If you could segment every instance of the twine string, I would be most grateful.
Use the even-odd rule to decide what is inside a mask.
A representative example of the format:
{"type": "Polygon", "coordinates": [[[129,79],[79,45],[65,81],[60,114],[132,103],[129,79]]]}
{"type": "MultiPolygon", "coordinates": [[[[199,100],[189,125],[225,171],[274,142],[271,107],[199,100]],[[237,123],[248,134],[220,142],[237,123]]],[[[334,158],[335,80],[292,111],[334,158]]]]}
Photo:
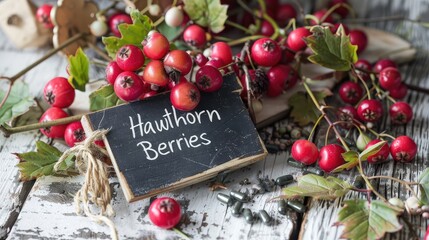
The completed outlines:
{"type": "Polygon", "coordinates": [[[108,179],[109,173],[107,165],[101,160],[107,156],[107,151],[94,144],[94,140],[96,140],[107,134],[109,130],[96,130],[91,134],[82,142],[77,144],[73,147],[65,151],[58,161],[54,166],[54,171],[59,171],[61,164],[66,160],[69,155],[74,154],[76,158],[75,161],[75,165],[80,174],[85,175],[85,180],[81,188],[76,194],[74,198],[74,203],[77,214],[83,213],[92,220],[98,223],[104,223],[110,228],[112,239],[117,240],[118,236],[115,225],[109,217],[113,217],[115,213],[110,203],[112,198],[112,193],[108,179]],[[97,213],[90,207],[91,203],[100,209],[99,213],[97,213]]]}

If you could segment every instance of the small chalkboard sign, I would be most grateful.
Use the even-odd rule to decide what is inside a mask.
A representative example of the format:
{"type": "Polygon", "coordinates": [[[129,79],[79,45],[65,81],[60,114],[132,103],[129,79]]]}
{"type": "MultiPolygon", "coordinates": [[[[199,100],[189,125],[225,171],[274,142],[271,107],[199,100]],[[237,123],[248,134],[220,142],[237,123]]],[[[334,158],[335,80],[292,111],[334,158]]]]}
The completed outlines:
{"type": "Polygon", "coordinates": [[[224,76],[224,84],[220,90],[212,93],[202,93],[200,103],[197,108],[192,111],[186,112],[175,109],[171,104],[168,92],[140,101],[134,102],[92,113],[83,117],[82,122],[87,133],[99,129],[111,129],[104,139],[105,144],[126,197],[128,201],[134,201],[156,195],[162,192],[178,189],[214,177],[220,172],[239,168],[264,158],[267,153],[240,97],[241,86],[233,74],[224,76]]]}

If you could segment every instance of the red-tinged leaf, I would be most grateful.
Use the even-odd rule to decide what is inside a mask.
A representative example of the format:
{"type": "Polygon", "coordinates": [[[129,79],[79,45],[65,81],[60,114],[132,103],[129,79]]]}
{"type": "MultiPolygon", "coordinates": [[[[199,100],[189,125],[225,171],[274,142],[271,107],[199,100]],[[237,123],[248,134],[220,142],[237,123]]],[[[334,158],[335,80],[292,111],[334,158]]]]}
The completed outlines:
{"type": "Polygon", "coordinates": [[[374,200],[369,203],[365,200],[359,199],[345,201],[343,207],[338,214],[338,222],[333,225],[344,225],[344,229],[341,238],[358,240],[375,239],[380,239],[387,233],[391,233],[399,231],[402,227],[398,220],[398,216],[402,213],[402,210],[379,200],[374,200]]]}

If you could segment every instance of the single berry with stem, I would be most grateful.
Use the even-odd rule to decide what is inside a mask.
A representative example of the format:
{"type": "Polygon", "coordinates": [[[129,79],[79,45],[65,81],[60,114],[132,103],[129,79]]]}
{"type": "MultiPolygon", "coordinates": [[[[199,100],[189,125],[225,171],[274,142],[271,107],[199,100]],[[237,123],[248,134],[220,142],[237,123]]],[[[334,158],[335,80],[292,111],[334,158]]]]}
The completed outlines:
{"type": "Polygon", "coordinates": [[[125,45],[119,49],[116,55],[116,61],[118,65],[122,70],[127,71],[135,71],[143,66],[145,59],[142,51],[137,47],[133,45],[125,45]]]}
{"type": "Polygon", "coordinates": [[[203,47],[206,43],[207,42],[206,35],[206,31],[201,27],[198,25],[194,24],[189,26],[184,30],[183,35],[183,40],[189,45],[193,47],[199,48],[203,47]]]}
{"type": "Polygon", "coordinates": [[[146,66],[143,72],[143,78],[144,82],[152,84],[158,86],[162,87],[166,86],[169,82],[170,79],[165,71],[163,62],[158,60],[151,60],[146,66]]]}
{"type": "MultiPolygon", "coordinates": [[[[39,123],[41,123],[55,120],[68,117],[69,116],[65,111],[60,108],[56,107],[51,107],[45,111],[39,120],[39,123]]],[[[40,130],[44,135],[50,138],[63,138],[67,125],[68,124],[62,124],[64,125],[49,126],[51,127],[41,128],[40,130]]]]}
{"type": "Polygon", "coordinates": [[[413,111],[411,107],[408,103],[404,102],[397,102],[393,104],[392,104],[389,109],[389,115],[393,124],[401,125],[404,124],[408,123],[412,120],[413,116],[413,111]]]}
{"type": "Polygon", "coordinates": [[[376,122],[382,117],[383,113],[383,108],[381,103],[379,100],[371,99],[368,99],[364,100],[360,103],[359,104],[357,108],[357,113],[359,117],[362,121],[369,122],[376,122]]]}
{"type": "Polygon", "coordinates": [[[287,44],[291,50],[295,51],[296,52],[304,49],[308,46],[307,45],[304,40],[304,38],[309,36],[312,34],[311,33],[308,29],[304,27],[299,27],[301,28],[298,28],[289,33],[287,40],[287,44]]]}
{"type": "Polygon", "coordinates": [[[326,172],[330,172],[336,168],[346,163],[342,155],[345,151],[342,147],[336,144],[328,144],[320,149],[319,159],[318,163],[320,168],[324,171],[326,172]]]}
{"type": "Polygon", "coordinates": [[[137,100],[143,93],[144,91],[144,86],[143,82],[139,76],[133,72],[127,71],[125,71],[118,75],[117,79],[115,81],[114,86],[114,90],[117,96],[124,101],[129,102],[137,100]]]}
{"type": "Polygon", "coordinates": [[[366,72],[364,71],[371,71],[372,67],[368,60],[363,59],[359,59],[354,65],[354,66],[359,69],[356,70],[358,75],[365,81],[370,81],[370,75],[366,72]],[[362,70],[359,70],[360,69],[362,70]]]}
{"type": "Polygon", "coordinates": [[[339,94],[341,99],[346,103],[352,104],[356,104],[363,96],[363,90],[359,84],[355,82],[349,81],[345,81],[339,88],[339,94]]]}
{"type": "MultiPolygon", "coordinates": [[[[334,10],[334,13],[338,14],[342,18],[346,18],[349,13],[349,9],[348,8],[344,6],[340,6],[334,10]]],[[[330,8],[338,4],[348,4],[348,0],[331,0],[328,6],[330,8]]]]}
{"type": "Polygon", "coordinates": [[[251,48],[251,57],[252,59],[257,65],[267,67],[273,66],[279,62],[281,58],[281,50],[277,42],[269,38],[261,38],[254,42],[251,48]]]}
{"type": "Polygon", "coordinates": [[[265,20],[263,21],[262,21],[260,29],[260,34],[264,36],[269,37],[274,34],[275,30],[271,23],[265,20]]]}
{"type": "Polygon", "coordinates": [[[390,152],[392,156],[395,161],[406,162],[410,162],[413,160],[417,153],[417,146],[413,139],[407,136],[400,136],[395,139],[392,142],[390,146],[390,152]]]}
{"type": "Polygon", "coordinates": [[[356,30],[351,30],[349,33],[350,41],[352,45],[357,45],[358,47],[357,52],[359,53],[363,52],[366,48],[368,43],[368,38],[366,34],[366,33],[361,30],[355,29],[356,30]]]}
{"type": "Polygon", "coordinates": [[[109,84],[113,85],[118,75],[124,71],[118,66],[118,65],[116,61],[110,61],[105,70],[106,78],[109,84]]]}
{"type": "MultiPolygon", "coordinates": [[[[367,158],[367,161],[372,164],[381,163],[387,161],[388,157],[390,153],[390,149],[387,143],[387,141],[380,150],[376,153],[372,155],[367,158]]],[[[382,141],[378,139],[373,139],[375,140],[370,141],[365,148],[366,149],[382,141]]]]}
{"type": "Polygon", "coordinates": [[[319,151],[316,145],[308,140],[301,139],[296,141],[293,143],[291,151],[292,156],[295,160],[303,163],[307,165],[310,165],[316,162],[319,156],[319,151]]]}
{"type": "Polygon", "coordinates": [[[77,122],[73,122],[67,125],[66,130],[65,128],[64,138],[66,142],[69,147],[73,147],[76,143],[81,142],[86,139],[85,131],[84,130],[82,125],[80,121],[75,121],[77,122]]]}
{"type": "Polygon", "coordinates": [[[185,82],[179,83],[175,85],[172,89],[170,93],[170,100],[173,106],[177,109],[183,111],[190,111],[196,108],[200,101],[200,93],[199,89],[192,83],[187,81],[185,82]]]}
{"type": "Polygon", "coordinates": [[[75,98],[75,90],[70,84],[66,78],[62,77],[56,77],[52,79],[45,85],[44,90],[44,97],[47,102],[52,106],[54,107],[65,108],[69,107],[73,102],[75,98]]]}
{"type": "Polygon", "coordinates": [[[181,218],[181,208],[179,203],[175,199],[168,197],[162,197],[156,199],[150,204],[148,212],[149,218],[153,224],[161,228],[168,229],[172,228],[178,224],[181,218]]]}
{"type": "Polygon", "coordinates": [[[394,89],[398,87],[402,83],[401,76],[400,72],[396,68],[392,67],[388,67],[386,68],[385,68],[379,72],[379,83],[382,88],[386,90],[394,89]]]}
{"type": "Polygon", "coordinates": [[[159,60],[163,58],[169,51],[170,49],[170,45],[168,40],[165,36],[160,33],[155,31],[151,31],[148,35],[146,39],[142,41],[143,51],[144,55],[149,58],[153,60],[159,60]]]}
{"type": "Polygon", "coordinates": [[[219,90],[222,86],[223,82],[223,78],[222,75],[218,69],[214,67],[209,65],[205,65],[198,70],[195,77],[195,83],[200,90],[204,92],[211,92],[219,90]]]}

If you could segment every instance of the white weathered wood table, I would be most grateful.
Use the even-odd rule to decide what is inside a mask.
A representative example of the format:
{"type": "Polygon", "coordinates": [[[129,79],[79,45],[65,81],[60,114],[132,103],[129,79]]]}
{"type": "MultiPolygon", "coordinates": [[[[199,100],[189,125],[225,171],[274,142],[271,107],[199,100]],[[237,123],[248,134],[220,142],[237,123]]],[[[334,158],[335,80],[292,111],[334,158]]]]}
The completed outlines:
{"type": "MultiPolygon", "coordinates": [[[[60,178],[56,177],[46,177],[38,179],[35,183],[22,183],[18,181],[17,158],[10,153],[33,151],[37,140],[48,140],[36,130],[27,133],[15,134],[8,138],[0,136],[0,238],[19,239],[110,239],[108,227],[93,222],[83,216],[76,215],[73,204],[73,194],[81,187],[83,177],[60,178]]],[[[216,193],[209,190],[209,182],[203,182],[178,191],[165,194],[174,197],[180,201],[186,214],[179,227],[193,239],[295,239],[299,237],[303,239],[339,239],[342,227],[333,227],[342,199],[334,202],[308,202],[308,211],[302,216],[290,210],[287,215],[282,215],[277,212],[277,204],[266,201],[281,194],[279,189],[256,197],[247,207],[254,211],[266,209],[275,220],[273,226],[266,226],[259,222],[252,224],[245,223],[244,219],[233,217],[229,208],[216,200],[216,193]]],[[[429,165],[428,153],[429,147],[429,96],[416,92],[410,92],[406,100],[413,105],[415,116],[413,122],[404,127],[392,129],[387,121],[381,126],[391,129],[394,133],[411,135],[417,142],[419,150],[417,159],[411,164],[393,163],[369,167],[368,171],[390,175],[406,180],[415,181],[422,170],[429,165]]],[[[126,201],[116,179],[111,179],[111,185],[114,190],[113,207],[117,213],[113,219],[118,229],[120,239],[176,239],[180,236],[172,231],[158,229],[151,224],[147,214],[150,199],[129,204],[126,201]]],[[[415,24],[395,21],[373,23],[369,26],[393,32],[408,39],[419,50],[415,61],[401,68],[405,82],[429,89],[429,54],[428,50],[429,30],[415,24]]],[[[289,153],[284,152],[277,154],[271,154],[263,161],[228,174],[227,179],[230,190],[244,190],[252,185],[243,185],[239,183],[246,178],[255,184],[258,173],[274,178],[284,174],[296,174],[302,170],[290,166],[286,163],[289,153]]],[[[429,1],[387,1],[357,1],[351,1],[358,8],[360,16],[375,17],[402,14],[412,19],[429,19],[429,1]]],[[[0,33],[0,75],[10,76],[43,55],[48,49],[34,51],[28,50],[22,51],[14,49],[2,33],[0,33]]],[[[65,76],[66,59],[61,56],[54,56],[25,75],[22,79],[30,85],[31,95],[40,96],[45,82],[56,76],[65,76]]],[[[376,184],[380,191],[390,197],[407,195],[407,191],[388,181],[382,181],[376,184]]],[[[411,221],[420,237],[424,234],[427,221],[419,217],[412,217],[411,221]]],[[[396,239],[411,239],[410,231],[404,226],[405,231],[387,236],[396,239]]],[[[353,180],[354,172],[339,175],[345,179],[353,180]]],[[[92,75],[102,75],[102,69],[92,75]]],[[[227,193],[229,190],[220,190],[227,193]]]]}

